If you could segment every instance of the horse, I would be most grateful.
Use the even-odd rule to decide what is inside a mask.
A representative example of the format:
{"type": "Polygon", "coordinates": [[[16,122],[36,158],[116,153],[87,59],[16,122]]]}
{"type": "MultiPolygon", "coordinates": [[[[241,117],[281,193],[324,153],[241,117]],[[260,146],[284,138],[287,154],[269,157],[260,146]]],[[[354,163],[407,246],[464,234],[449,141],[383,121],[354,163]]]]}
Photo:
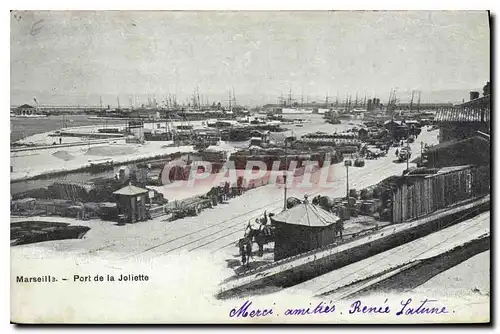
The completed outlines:
{"type": "Polygon", "coordinates": [[[317,205],[323,209],[327,211],[332,212],[332,209],[334,209],[336,203],[332,197],[326,196],[317,195],[317,196],[313,198],[312,204],[317,205]]]}
{"type": "MultiPolygon", "coordinates": [[[[258,228],[253,228],[253,226],[249,223],[245,231],[245,238],[248,238],[252,243],[254,242],[258,244],[259,249],[258,256],[261,257],[263,256],[264,245],[270,242],[274,241],[274,229],[268,223],[268,216],[266,211],[261,219],[256,219],[255,223],[258,228]]],[[[269,216],[273,216],[270,213],[269,216]]]]}
{"type": "Polygon", "coordinates": [[[238,243],[240,254],[242,258],[241,261],[243,265],[247,265],[248,266],[252,253],[252,243],[251,238],[245,235],[245,237],[240,239],[238,243]]]}
{"type": "Polygon", "coordinates": [[[215,206],[220,202],[220,192],[218,187],[212,187],[209,192],[206,193],[205,198],[211,199],[212,201],[212,205],[215,206]]]}
{"type": "Polygon", "coordinates": [[[228,200],[229,199],[231,194],[230,191],[230,186],[229,182],[227,182],[224,184],[223,191],[223,195],[225,200],[228,200]]]}
{"type": "Polygon", "coordinates": [[[263,256],[264,246],[268,243],[274,241],[274,231],[269,226],[265,225],[260,225],[262,226],[258,229],[252,229],[251,227],[248,233],[248,238],[253,242],[257,243],[258,247],[259,247],[258,256],[261,257],[263,256]]]}
{"type": "Polygon", "coordinates": [[[217,186],[219,187],[216,187],[217,191],[217,197],[219,201],[219,203],[224,203],[225,201],[225,197],[223,189],[221,186],[217,186]]]}
{"type": "Polygon", "coordinates": [[[286,201],[286,205],[287,209],[290,209],[297,205],[302,203],[303,202],[299,199],[295,197],[288,197],[286,201]]]}

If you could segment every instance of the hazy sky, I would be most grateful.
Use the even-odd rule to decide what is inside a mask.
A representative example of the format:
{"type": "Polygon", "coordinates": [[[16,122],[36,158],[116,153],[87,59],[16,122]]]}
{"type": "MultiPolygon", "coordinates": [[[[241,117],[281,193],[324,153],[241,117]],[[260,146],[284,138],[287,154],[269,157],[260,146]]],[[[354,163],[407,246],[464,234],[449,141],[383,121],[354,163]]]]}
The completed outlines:
{"type": "Polygon", "coordinates": [[[297,99],[303,93],[312,99],[323,100],[327,91],[333,100],[337,94],[344,100],[347,93],[374,96],[387,100],[391,88],[397,88],[404,100],[409,91],[466,90],[482,87],[489,78],[489,28],[487,12],[230,12],[117,12],[42,12],[11,12],[11,104],[32,103],[35,96],[40,104],[99,104],[99,95],[108,104],[116,105],[116,96],[120,96],[121,106],[128,105],[133,93],[138,103],[144,103],[146,94],[155,94],[159,102],[168,93],[176,94],[181,101],[192,94],[198,84],[200,93],[212,100],[226,100],[229,89],[234,86],[238,102],[263,104],[276,101],[282,92],[286,94],[291,89],[297,99]]]}

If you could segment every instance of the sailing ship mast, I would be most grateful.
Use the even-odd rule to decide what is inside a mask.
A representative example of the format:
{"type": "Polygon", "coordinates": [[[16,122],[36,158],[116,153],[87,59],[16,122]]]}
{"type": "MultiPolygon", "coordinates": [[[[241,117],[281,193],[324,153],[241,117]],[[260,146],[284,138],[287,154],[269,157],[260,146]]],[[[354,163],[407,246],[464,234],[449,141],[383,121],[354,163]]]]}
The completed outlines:
{"type": "Polygon", "coordinates": [[[387,105],[387,112],[391,111],[390,110],[391,103],[392,99],[393,90],[391,89],[387,105]]]}
{"type": "Polygon", "coordinates": [[[236,108],[236,102],[235,91],[234,86],[232,86],[233,100],[233,104],[236,108]]]}
{"type": "Polygon", "coordinates": [[[410,113],[412,110],[414,97],[415,91],[413,90],[412,92],[410,104],[409,109],[410,113]]]}
{"type": "Polygon", "coordinates": [[[282,108],[286,103],[283,95],[283,92],[282,92],[279,98],[279,103],[282,108]]]}
{"type": "Polygon", "coordinates": [[[198,85],[196,89],[197,95],[197,105],[198,109],[201,109],[200,98],[199,89],[198,85]]]}

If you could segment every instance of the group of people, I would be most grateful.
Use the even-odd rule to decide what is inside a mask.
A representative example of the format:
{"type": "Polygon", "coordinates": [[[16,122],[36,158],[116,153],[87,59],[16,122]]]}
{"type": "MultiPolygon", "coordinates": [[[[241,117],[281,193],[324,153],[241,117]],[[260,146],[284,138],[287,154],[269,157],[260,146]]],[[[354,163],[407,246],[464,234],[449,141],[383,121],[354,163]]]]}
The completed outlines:
{"type": "MultiPolygon", "coordinates": [[[[59,144],[62,144],[62,138],[59,138],[59,144]]],[[[57,145],[57,142],[55,141],[51,144],[53,145],[57,145]]]]}
{"type": "Polygon", "coordinates": [[[255,219],[254,224],[252,224],[252,221],[249,221],[245,229],[245,233],[243,238],[239,240],[239,246],[242,264],[247,264],[248,266],[249,261],[252,256],[252,245],[255,241],[259,246],[259,250],[258,255],[259,257],[263,256],[263,248],[264,244],[272,240],[273,236],[273,231],[270,222],[270,220],[274,213],[267,214],[267,211],[265,211],[263,217],[255,219]]]}
{"type": "Polygon", "coordinates": [[[229,182],[225,182],[224,186],[219,186],[213,187],[207,195],[208,196],[212,196],[214,203],[215,201],[218,203],[223,203],[234,197],[239,196],[243,193],[243,189],[240,183],[235,187],[231,187],[230,183],[229,182]]]}

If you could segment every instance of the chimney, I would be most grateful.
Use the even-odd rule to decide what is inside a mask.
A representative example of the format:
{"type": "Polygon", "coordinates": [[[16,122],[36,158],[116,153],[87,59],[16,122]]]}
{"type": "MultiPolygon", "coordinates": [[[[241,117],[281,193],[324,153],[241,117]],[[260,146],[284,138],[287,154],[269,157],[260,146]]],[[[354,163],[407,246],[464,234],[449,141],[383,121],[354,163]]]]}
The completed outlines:
{"type": "Polygon", "coordinates": [[[470,100],[473,100],[479,98],[479,92],[475,91],[471,91],[473,92],[470,92],[470,100]]]}

